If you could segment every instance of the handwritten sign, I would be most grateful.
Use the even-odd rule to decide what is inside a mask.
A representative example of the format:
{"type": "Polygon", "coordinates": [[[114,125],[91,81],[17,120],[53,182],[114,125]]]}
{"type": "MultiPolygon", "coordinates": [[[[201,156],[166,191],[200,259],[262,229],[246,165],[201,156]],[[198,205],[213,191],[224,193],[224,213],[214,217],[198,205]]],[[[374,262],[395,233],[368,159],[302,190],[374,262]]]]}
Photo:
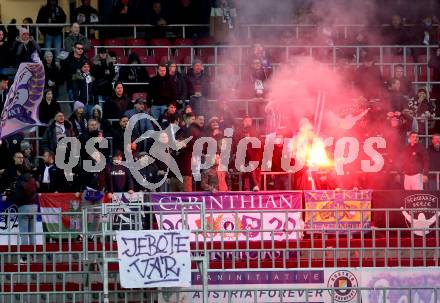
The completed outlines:
{"type": "Polygon", "coordinates": [[[123,288],[142,288],[165,287],[189,287],[191,284],[191,268],[190,249],[189,245],[190,241],[190,234],[189,230],[176,230],[172,231],[154,230],[146,231],[123,231],[117,232],[117,237],[120,279],[123,288]]]}

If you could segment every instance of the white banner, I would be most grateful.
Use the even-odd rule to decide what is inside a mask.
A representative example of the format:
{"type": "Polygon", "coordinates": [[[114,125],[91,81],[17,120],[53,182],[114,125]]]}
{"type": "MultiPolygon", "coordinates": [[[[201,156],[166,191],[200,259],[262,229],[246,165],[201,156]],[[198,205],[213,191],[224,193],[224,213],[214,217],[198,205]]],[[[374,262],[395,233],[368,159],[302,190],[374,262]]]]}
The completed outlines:
{"type": "Polygon", "coordinates": [[[143,231],[120,231],[116,233],[118,247],[119,269],[121,284],[123,288],[183,287],[189,287],[191,284],[191,268],[190,249],[189,245],[190,241],[190,231],[186,230],[165,231],[153,230],[147,230],[143,231]]]}
{"type": "Polygon", "coordinates": [[[362,284],[364,287],[380,289],[382,288],[388,290],[370,290],[362,292],[362,303],[380,303],[384,302],[389,303],[436,303],[440,302],[440,290],[435,295],[435,290],[430,288],[440,288],[440,267],[427,267],[421,268],[414,267],[410,268],[370,268],[362,270],[362,284]],[[411,287],[411,301],[409,290],[411,287]],[[416,289],[418,288],[427,288],[425,289],[416,289]]]}
{"type": "MultiPolygon", "coordinates": [[[[13,204],[9,201],[5,201],[1,195],[0,198],[0,245],[17,245],[20,243],[19,220],[18,209],[17,205],[13,204]]],[[[35,244],[39,245],[43,245],[43,230],[41,214],[34,217],[36,219],[35,224],[35,231],[36,235],[32,236],[35,240],[35,244]]]]}
{"type": "Polygon", "coordinates": [[[144,201],[144,193],[142,192],[135,192],[131,194],[127,192],[123,192],[125,193],[113,193],[112,196],[112,203],[116,203],[120,204],[125,203],[127,204],[132,203],[138,203],[142,204],[144,201]]]}

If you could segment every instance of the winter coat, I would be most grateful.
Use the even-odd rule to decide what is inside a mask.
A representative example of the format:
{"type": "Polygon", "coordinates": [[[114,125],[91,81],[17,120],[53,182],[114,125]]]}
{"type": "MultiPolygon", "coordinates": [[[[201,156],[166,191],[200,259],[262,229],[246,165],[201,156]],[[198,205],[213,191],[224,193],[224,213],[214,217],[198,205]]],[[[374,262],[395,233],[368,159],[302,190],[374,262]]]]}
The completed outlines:
{"type": "Polygon", "coordinates": [[[27,43],[24,43],[17,37],[13,44],[11,53],[15,58],[17,67],[21,64],[19,63],[28,62],[32,62],[32,61],[31,57],[34,52],[40,52],[40,49],[36,41],[35,41],[32,36],[27,43]]]}
{"type": "MultiPolygon", "coordinates": [[[[45,192],[52,193],[56,191],[57,192],[64,192],[66,189],[67,181],[63,170],[59,168],[54,164],[49,168],[49,178],[50,182],[48,184],[48,188],[43,189],[45,190],[40,190],[40,192],[45,192]]],[[[44,174],[46,167],[45,165],[41,165],[37,170],[38,180],[41,185],[43,182],[44,174]]]]}
{"type": "Polygon", "coordinates": [[[81,71],[81,67],[82,67],[84,62],[87,61],[87,57],[83,55],[82,57],[78,59],[79,58],[74,57],[73,52],[71,52],[65,60],[61,61],[61,71],[63,76],[67,82],[67,87],[68,89],[72,89],[72,79],[74,75],[81,71]]]}
{"type": "Polygon", "coordinates": [[[103,108],[103,114],[105,119],[118,119],[124,114],[126,110],[130,109],[133,106],[131,101],[129,99],[125,94],[120,97],[119,97],[114,94],[113,97],[108,98],[105,102],[103,108]]]}
{"type": "Polygon", "coordinates": [[[196,92],[201,92],[202,96],[207,97],[209,96],[210,86],[210,80],[208,75],[203,71],[199,74],[195,74],[193,70],[194,69],[190,69],[187,74],[188,98],[196,94],[196,92]]]}
{"type": "Polygon", "coordinates": [[[94,82],[93,78],[90,73],[86,75],[78,71],[72,78],[72,86],[73,96],[75,101],[80,101],[86,105],[94,105],[98,103],[98,99],[94,82]]]}
{"type": "Polygon", "coordinates": [[[171,78],[167,75],[162,77],[162,76],[157,75],[150,80],[149,91],[149,99],[152,105],[163,106],[167,106],[171,102],[176,101],[176,93],[175,88],[172,83],[171,78]]]}
{"type": "Polygon", "coordinates": [[[91,72],[95,79],[95,84],[96,90],[98,95],[107,96],[111,95],[112,89],[112,83],[115,77],[115,68],[111,57],[108,54],[105,60],[100,59],[99,55],[94,57],[91,72]]]}
{"type": "MultiPolygon", "coordinates": [[[[54,6],[49,5],[49,0],[48,4],[44,6],[39,10],[37,18],[36,23],[40,23],[47,24],[51,23],[58,24],[64,24],[66,21],[66,15],[62,8],[57,4],[54,6]]],[[[54,36],[62,34],[62,27],[40,27],[39,29],[43,35],[50,35],[54,36]]]]}
{"type": "MultiPolygon", "coordinates": [[[[54,152],[56,151],[58,143],[55,126],[56,122],[54,120],[49,126],[45,133],[41,142],[41,148],[44,152],[44,150],[48,150],[54,152]]],[[[74,133],[72,125],[69,121],[65,120],[64,122],[65,132],[65,137],[75,137],[75,133],[74,133]]]]}
{"type": "Polygon", "coordinates": [[[78,42],[82,44],[84,48],[84,53],[86,53],[90,47],[88,39],[83,35],[79,33],[79,34],[76,35],[72,33],[71,33],[65,38],[64,43],[64,50],[68,52],[74,51],[73,50],[74,44],[78,42]]]}
{"type": "Polygon", "coordinates": [[[49,104],[44,100],[42,100],[39,106],[39,120],[44,123],[48,123],[54,118],[56,113],[62,109],[60,109],[60,105],[58,102],[54,100],[49,104]]]}

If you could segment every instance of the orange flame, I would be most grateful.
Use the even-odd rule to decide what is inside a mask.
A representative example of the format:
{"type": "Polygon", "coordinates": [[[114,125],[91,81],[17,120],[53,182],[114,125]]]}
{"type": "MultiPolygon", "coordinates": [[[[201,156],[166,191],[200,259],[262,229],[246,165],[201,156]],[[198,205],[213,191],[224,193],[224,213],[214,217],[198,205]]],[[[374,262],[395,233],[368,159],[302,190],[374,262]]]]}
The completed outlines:
{"type": "Polygon", "coordinates": [[[307,119],[303,119],[300,123],[300,128],[298,136],[294,143],[293,150],[294,150],[296,159],[299,159],[312,170],[316,170],[319,168],[330,167],[332,163],[327,154],[324,140],[316,135],[311,124],[307,119]]]}
{"type": "Polygon", "coordinates": [[[307,152],[307,165],[309,168],[328,167],[332,164],[326,153],[325,144],[322,138],[316,136],[313,140],[312,146],[309,146],[309,150],[307,152]]]}

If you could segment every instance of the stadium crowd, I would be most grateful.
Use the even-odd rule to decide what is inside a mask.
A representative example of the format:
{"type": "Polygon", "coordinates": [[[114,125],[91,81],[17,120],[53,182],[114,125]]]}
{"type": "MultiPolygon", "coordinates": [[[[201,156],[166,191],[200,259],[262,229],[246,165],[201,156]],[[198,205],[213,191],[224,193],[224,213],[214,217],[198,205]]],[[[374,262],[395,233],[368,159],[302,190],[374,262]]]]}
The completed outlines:
{"type": "MultiPolygon", "coordinates": [[[[137,159],[147,159],[148,152],[153,142],[146,140],[135,144],[134,140],[146,131],[180,127],[171,137],[165,133],[160,137],[161,144],[193,138],[180,151],[166,150],[174,157],[183,176],[183,183],[167,168],[167,164],[157,161],[141,170],[142,177],[155,184],[167,173],[167,181],[157,191],[224,191],[236,189],[237,171],[232,157],[229,171],[220,173],[217,168],[219,157],[211,168],[202,171],[201,181],[195,182],[192,173],[192,162],[203,160],[191,158],[194,141],[199,137],[210,136],[217,140],[219,154],[225,128],[234,128],[233,147],[243,138],[263,136],[250,116],[238,116],[229,100],[233,98],[264,98],[270,89],[269,83],[274,71],[272,60],[277,54],[268,52],[262,44],[256,42],[241,75],[237,71],[233,58],[227,58],[217,78],[204,67],[204,57],[194,58],[190,68],[180,69],[181,62],[172,57],[161,58],[153,71],[138,65],[142,60],[135,50],[128,54],[128,65],[115,66],[117,55],[102,46],[95,54],[89,39],[84,36],[83,24],[99,23],[101,18],[97,10],[90,6],[90,1],[84,0],[75,12],[70,31],[62,42],[62,30],[54,27],[38,28],[44,38],[42,46],[36,40],[36,27],[10,25],[0,28],[0,105],[3,109],[11,80],[8,75],[23,62],[30,62],[34,51],[39,53],[45,68],[45,90],[38,114],[41,122],[48,124],[38,129],[42,138],[38,151],[33,141],[25,140],[25,134],[17,134],[3,139],[0,146],[0,192],[13,192],[19,177],[33,175],[38,182],[38,192],[78,192],[89,189],[111,193],[143,190],[125,166],[121,165],[125,150],[130,149],[137,159]],[[100,153],[89,155],[85,150],[85,143],[91,138],[111,138],[110,148],[100,150],[108,162],[103,172],[86,172],[79,166],[73,170],[73,181],[68,182],[64,173],[55,163],[58,141],[65,137],[77,137],[82,144],[81,160],[99,161],[100,153]],[[131,144],[124,146],[124,132],[131,117],[138,113],[148,113],[157,120],[157,124],[144,120],[135,125],[131,144]],[[71,101],[71,107],[58,103],[61,97],[71,101]]],[[[356,87],[363,95],[360,100],[381,100],[376,109],[388,130],[385,135],[402,148],[388,155],[384,177],[388,182],[367,183],[368,176],[342,178],[333,185],[327,178],[319,177],[323,187],[359,187],[386,186],[390,188],[423,189],[423,183],[429,182],[429,188],[434,189],[435,180],[426,180],[428,171],[440,171],[440,137],[437,133],[439,125],[430,120],[429,129],[432,139],[428,152],[417,143],[417,132],[422,131],[425,122],[418,122],[417,117],[428,119],[439,116],[439,107],[435,99],[439,96],[436,84],[431,89],[421,88],[415,91],[411,79],[406,78],[403,65],[396,65],[392,77],[384,78],[376,64],[376,56],[364,48],[357,59],[361,63],[357,68],[352,65],[353,54],[340,52],[338,60],[346,63],[347,86],[356,87]],[[396,171],[408,176],[417,176],[415,180],[396,180],[390,171],[396,171]],[[410,144],[405,144],[409,136],[410,144]]],[[[438,45],[438,27],[432,26],[437,19],[426,14],[421,17],[421,23],[411,28],[404,27],[402,15],[392,14],[390,27],[386,27],[381,34],[384,44],[401,45],[438,45]]],[[[217,1],[212,5],[211,16],[221,15],[222,21],[211,20],[212,43],[225,43],[228,32],[233,30],[237,13],[231,1],[217,1]]],[[[148,19],[154,27],[145,33],[147,38],[177,38],[164,27],[177,16],[170,16],[163,12],[160,2],[153,1],[148,19]]],[[[36,23],[66,23],[66,15],[56,0],[49,0],[38,13],[36,23]]],[[[119,0],[112,13],[110,20],[116,24],[133,23],[130,14],[134,9],[130,0],[119,0]]],[[[241,173],[242,190],[259,190],[261,186],[261,173],[259,168],[251,173],[241,173]]],[[[440,81],[440,48],[432,53],[429,64],[434,72],[434,81],[440,81]]],[[[282,146],[275,145],[271,171],[281,172],[282,146]]],[[[102,33],[105,38],[130,38],[131,31],[121,28],[102,33]]],[[[311,39],[312,43],[327,42],[334,45],[340,42],[328,31],[311,39]]],[[[178,1],[187,12],[175,22],[191,23],[191,1],[178,1]]],[[[272,178],[272,187],[276,189],[288,189],[287,176],[279,175],[272,178]]],[[[261,161],[263,151],[249,147],[246,152],[246,161],[261,161]]],[[[368,34],[360,31],[349,44],[354,45],[368,45],[368,34]]],[[[298,43],[286,29],[278,40],[282,44],[298,43]]],[[[375,120],[376,115],[370,115],[367,124],[370,132],[384,127],[375,120]]],[[[281,137],[291,136],[294,130],[279,129],[276,134],[281,137]]],[[[415,48],[410,54],[416,62],[421,54],[415,48]]],[[[97,30],[89,27],[88,38],[98,36],[97,30]]],[[[402,49],[396,48],[393,55],[403,56],[402,49]]],[[[302,18],[312,18],[307,12],[303,12],[302,18]]],[[[295,176],[291,184],[296,187],[295,176]]]]}

